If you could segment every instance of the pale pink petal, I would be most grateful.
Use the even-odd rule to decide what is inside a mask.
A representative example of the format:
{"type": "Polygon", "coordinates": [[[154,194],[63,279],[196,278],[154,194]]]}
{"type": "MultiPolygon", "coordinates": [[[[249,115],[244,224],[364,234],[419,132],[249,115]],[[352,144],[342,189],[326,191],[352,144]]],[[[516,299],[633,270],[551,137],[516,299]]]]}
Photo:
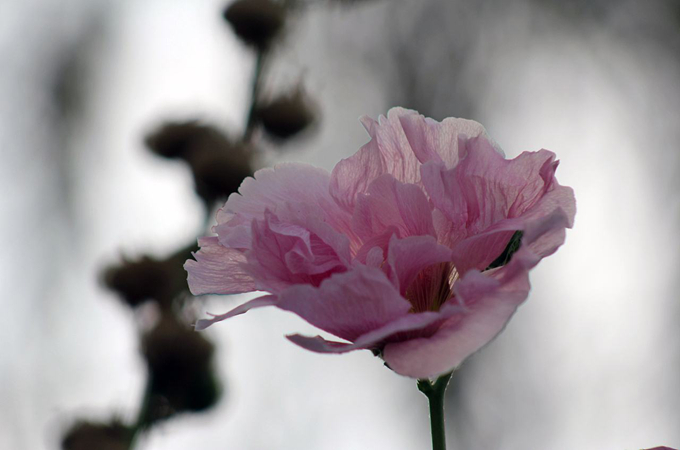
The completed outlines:
{"type": "Polygon", "coordinates": [[[514,211],[510,210],[507,215],[516,217],[498,221],[482,232],[463,240],[453,247],[453,259],[460,273],[464,273],[471,268],[484,269],[498,256],[503,252],[514,231],[521,230],[525,232],[523,243],[527,241],[526,236],[527,230],[545,223],[544,219],[551,216],[559,223],[548,233],[542,234],[540,241],[532,243],[532,250],[543,257],[553,253],[564,241],[565,227],[572,227],[575,213],[575,202],[573,191],[569,188],[561,186],[554,180],[554,172],[558,164],[548,157],[539,172],[541,178],[544,182],[545,190],[535,201],[525,201],[526,208],[518,206],[514,211]]]}
{"type": "Polygon", "coordinates": [[[420,164],[407,139],[401,124],[401,118],[408,116],[416,116],[420,115],[416,111],[395,107],[388,111],[387,118],[380,116],[379,121],[379,125],[375,127],[375,139],[381,154],[385,162],[387,172],[403,183],[418,184],[420,180],[420,164]]]}
{"type": "Polygon", "coordinates": [[[363,244],[354,257],[354,262],[369,265],[373,265],[368,263],[368,254],[372,251],[375,257],[376,252],[375,248],[379,248],[382,254],[386,256],[388,247],[391,237],[397,233],[396,227],[392,226],[386,229],[383,233],[372,237],[363,244]]]}
{"type": "Polygon", "coordinates": [[[546,236],[550,236],[555,229],[563,229],[568,220],[567,215],[562,210],[556,210],[553,214],[533,223],[533,227],[526,230],[523,244],[508,264],[498,269],[482,273],[475,270],[468,271],[454,286],[455,301],[463,305],[466,311],[447,320],[433,336],[428,338],[419,338],[397,343],[388,343],[384,349],[383,356],[390,368],[403,375],[416,378],[433,377],[451,370],[459,365],[462,361],[492,340],[504,327],[519,305],[527,298],[530,287],[528,273],[540,260],[542,256],[532,252],[532,246],[546,236]]]}
{"type": "Polygon", "coordinates": [[[281,222],[275,214],[269,211],[265,211],[265,220],[252,220],[252,249],[246,253],[248,266],[248,270],[256,280],[257,289],[277,293],[293,284],[305,283],[317,286],[332,273],[346,270],[348,262],[339,257],[335,250],[318,237],[302,227],[281,222]]]}
{"type": "Polygon", "coordinates": [[[483,275],[475,271],[470,271],[457,285],[457,295],[466,305],[471,304],[469,312],[448,319],[434,336],[427,338],[419,338],[397,343],[388,343],[384,348],[383,357],[388,366],[399,374],[415,378],[424,378],[433,377],[447,372],[458,366],[463,360],[486,344],[501,331],[516,309],[527,298],[529,287],[527,273],[503,284],[499,281],[483,275]]]}
{"type": "Polygon", "coordinates": [[[566,228],[571,227],[574,217],[572,213],[568,213],[559,207],[550,214],[539,219],[528,221],[524,228],[524,233],[522,245],[526,245],[531,252],[541,258],[551,255],[564,243],[566,235],[566,228]]]}
{"type": "Polygon", "coordinates": [[[499,222],[483,232],[466,239],[454,246],[452,254],[452,258],[460,273],[464,273],[471,268],[484,269],[502,253],[515,231],[520,230],[524,232],[524,237],[523,241],[527,241],[528,233],[533,233],[532,229],[539,227],[548,227],[552,229],[548,232],[541,232],[541,238],[536,240],[530,238],[532,251],[540,256],[545,257],[555,252],[559,246],[563,244],[565,237],[565,228],[572,228],[575,211],[575,202],[572,189],[558,185],[554,190],[547,193],[536,205],[519,217],[514,219],[507,219],[499,222]]]}
{"type": "Polygon", "coordinates": [[[525,226],[525,221],[518,219],[505,219],[493,225],[483,232],[472,236],[459,242],[453,247],[452,254],[452,260],[457,269],[460,274],[464,274],[471,269],[475,269],[482,270],[486,268],[503,253],[514,233],[519,230],[523,230],[525,226]]]}
{"type": "Polygon", "coordinates": [[[483,126],[477,122],[471,120],[456,118],[448,118],[441,122],[415,114],[407,114],[399,117],[402,128],[409,143],[419,161],[423,164],[429,161],[442,162],[448,169],[453,167],[459,162],[458,140],[461,135],[470,138],[482,135],[489,139],[483,126]]]}
{"type": "MultiPolygon", "coordinates": [[[[351,246],[359,247],[359,240],[352,234],[352,241],[346,234],[347,230],[343,228],[338,231],[328,223],[328,218],[319,215],[316,204],[307,204],[306,203],[289,203],[278,209],[277,216],[280,220],[285,221],[290,224],[307,230],[310,234],[310,246],[319,251],[322,251],[319,244],[331,249],[336,256],[346,265],[351,264],[351,246]]],[[[317,255],[317,250],[313,252],[317,255]]]]}
{"type": "Polygon", "coordinates": [[[370,249],[366,255],[365,264],[370,267],[374,267],[379,268],[385,260],[384,253],[383,249],[377,246],[370,249]]]}
{"type": "Polygon", "coordinates": [[[231,294],[247,292],[256,290],[255,283],[251,275],[245,268],[246,258],[241,251],[224,247],[220,245],[216,237],[203,237],[198,240],[200,250],[193,254],[196,260],[187,260],[184,267],[188,274],[188,283],[191,293],[195,295],[210,294],[231,294]]]}
{"type": "Polygon", "coordinates": [[[557,165],[551,152],[544,150],[533,153],[524,153],[513,160],[504,160],[486,139],[480,138],[460,141],[466,154],[455,168],[447,170],[441,163],[429,162],[422,167],[424,185],[434,205],[449,222],[444,221],[438,213],[433,215],[440,241],[452,247],[454,251],[454,261],[460,273],[473,268],[482,269],[501,254],[515,230],[521,230],[530,222],[550,213],[559,207],[566,212],[571,226],[576,209],[572,190],[561,186],[555,180],[554,175],[557,165]]]}
{"type": "Polygon", "coordinates": [[[353,211],[357,195],[366,191],[371,181],[386,172],[385,164],[375,141],[371,140],[352,156],[342,160],[333,169],[330,187],[330,191],[337,203],[348,212],[353,211]]]}
{"type": "Polygon", "coordinates": [[[435,264],[451,261],[451,249],[437,243],[436,239],[430,236],[413,236],[402,239],[399,239],[394,236],[390,240],[387,260],[391,275],[395,284],[399,289],[401,294],[405,295],[406,291],[421,271],[435,264]]]}
{"type": "Polygon", "coordinates": [[[341,338],[352,341],[361,335],[378,328],[408,313],[411,306],[409,302],[400,296],[398,291],[380,269],[359,265],[345,273],[336,274],[324,280],[318,288],[308,285],[293,285],[281,292],[277,306],[282,309],[293,312],[315,326],[341,338]]]}
{"type": "Polygon", "coordinates": [[[367,240],[374,236],[382,234],[391,227],[396,227],[400,237],[416,235],[435,235],[431,210],[427,198],[421,188],[412,184],[401,183],[389,174],[385,174],[375,179],[369,187],[366,193],[359,196],[356,204],[352,221],[352,228],[360,238],[367,240]]]}
{"type": "Polygon", "coordinates": [[[393,321],[377,329],[361,335],[352,344],[326,340],[320,336],[310,337],[297,334],[285,336],[296,344],[308,350],[320,353],[343,353],[360,349],[378,349],[385,340],[395,335],[422,330],[461,312],[463,308],[455,305],[447,305],[438,312],[424,312],[416,314],[408,314],[393,321]]]}
{"type": "Polygon", "coordinates": [[[350,226],[351,215],[338,206],[329,193],[330,174],[325,170],[308,165],[297,163],[278,164],[272,169],[263,169],[256,172],[253,178],[249,177],[244,180],[238,192],[231,195],[217,216],[218,223],[213,229],[225,246],[239,245],[242,249],[246,238],[252,219],[263,219],[265,210],[273,211],[282,221],[304,226],[300,221],[305,222],[314,219],[324,222],[341,234],[352,237],[350,226]],[[304,210],[305,214],[299,214],[299,210],[304,210]],[[236,231],[235,228],[244,228],[236,231]]]}
{"type": "MultiPolygon", "coordinates": [[[[331,175],[325,170],[309,165],[298,163],[283,163],[271,168],[262,169],[255,172],[254,177],[247,177],[241,185],[237,193],[233,193],[218,214],[218,225],[227,222],[237,215],[248,221],[254,218],[261,218],[267,209],[276,212],[279,206],[291,201],[313,203],[322,202],[329,199],[328,190],[331,175]]],[[[334,204],[330,203],[324,207],[334,208],[334,204]]]]}
{"type": "Polygon", "coordinates": [[[267,295],[260,297],[251,300],[234,308],[228,312],[220,315],[215,315],[209,314],[214,317],[210,319],[199,319],[195,325],[195,329],[199,331],[203,330],[215,323],[245,313],[251,309],[275,305],[276,303],[276,296],[267,295]]]}
{"type": "Polygon", "coordinates": [[[459,142],[467,147],[467,154],[456,167],[447,170],[443,165],[430,162],[423,166],[423,183],[434,205],[446,215],[454,224],[456,230],[468,236],[479,233],[501,220],[520,216],[534,205],[554,186],[555,155],[547,150],[532,153],[526,152],[511,160],[504,159],[484,137],[459,142]]]}
{"type": "Polygon", "coordinates": [[[330,191],[337,203],[350,212],[353,210],[358,195],[367,191],[373,180],[387,172],[403,183],[418,184],[420,179],[419,163],[405,135],[400,122],[400,117],[419,114],[417,112],[400,108],[392,108],[388,113],[387,118],[381,115],[378,122],[364,116],[361,120],[372,139],[355,154],[339,162],[333,170],[330,191]]]}

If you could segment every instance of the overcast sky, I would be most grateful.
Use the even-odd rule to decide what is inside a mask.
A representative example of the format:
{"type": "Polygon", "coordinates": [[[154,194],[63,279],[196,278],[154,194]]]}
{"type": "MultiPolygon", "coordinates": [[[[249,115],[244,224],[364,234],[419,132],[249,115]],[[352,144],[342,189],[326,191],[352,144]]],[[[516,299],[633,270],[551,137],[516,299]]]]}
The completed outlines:
{"type": "MultiPolygon", "coordinates": [[[[289,144],[283,153],[267,147],[260,165],[286,160],[304,161],[330,169],[368,140],[356,118],[384,113],[392,106],[414,107],[439,120],[451,115],[480,120],[510,158],[525,150],[551,149],[561,161],[557,180],[575,188],[578,208],[575,225],[562,249],[532,272],[533,291],[500,338],[469,360],[454,377],[448,412],[451,449],[636,449],[663,444],[680,448],[680,390],[676,375],[680,365],[680,306],[677,293],[679,203],[676,177],[680,131],[680,20],[673,2],[553,2],[548,1],[476,2],[382,0],[341,6],[315,6],[294,20],[266,78],[268,92],[279,92],[302,82],[323,115],[316,134],[289,144]]],[[[99,270],[122,255],[167,254],[202,233],[204,211],[193,193],[190,172],[180,164],[154,158],[143,149],[141,136],[163,120],[202,118],[236,134],[243,128],[253,57],[219,19],[223,3],[215,0],[85,1],[8,1],[0,7],[0,99],[0,207],[5,248],[0,274],[4,309],[0,333],[0,447],[11,449],[56,449],[59,436],[75,417],[134,417],[144,382],[144,366],[137,352],[137,326],[131,313],[98,283],[99,270]]],[[[206,331],[218,346],[218,369],[226,390],[223,401],[208,414],[175,418],[143,438],[142,449],[422,449],[430,439],[425,399],[412,381],[389,372],[368,351],[335,357],[303,352],[282,337],[289,332],[317,333],[311,326],[285,312],[262,310],[242,316],[206,331]]],[[[243,298],[211,298],[196,304],[202,311],[221,312],[243,298]]]]}

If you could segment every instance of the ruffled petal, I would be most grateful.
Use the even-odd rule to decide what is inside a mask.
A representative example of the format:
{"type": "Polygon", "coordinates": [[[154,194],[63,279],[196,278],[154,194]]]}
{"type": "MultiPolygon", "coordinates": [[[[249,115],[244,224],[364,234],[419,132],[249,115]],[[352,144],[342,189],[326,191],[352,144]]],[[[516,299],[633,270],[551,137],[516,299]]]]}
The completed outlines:
{"type": "Polygon", "coordinates": [[[281,222],[275,214],[266,210],[264,220],[252,220],[252,249],[246,253],[249,273],[251,273],[256,281],[257,289],[277,293],[291,285],[302,283],[318,286],[323,279],[338,271],[345,271],[349,262],[349,256],[340,257],[334,249],[316,235],[311,233],[308,229],[288,223],[281,222]]]}
{"type": "Polygon", "coordinates": [[[455,315],[446,321],[433,336],[426,338],[418,338],[407,341],[387,344],[383,352],[383,357],[390,368],[403,375],[415,378],[433,377],[447,372],[458,366],[462,361],[492,340],[502,329],[521,303],[527,298],[530,287],[528,273],[540,260],[542,256],[531,251],[535,244],[553,233],[557,229],[563,230],[568,222],[567,214],[558,209],[551,215],[535,222],[525,232],[522,245],[507,265],[501,268],[483,273],[472,269],[454,285],[455,300],[465,308],[466,312],[455,315]]]}
{"type": "Polygon", "coordinates": [[[246,257],[241,251],[224,247],[218,243],[218,237],[203,237],[198,240],[200,250],[192,255],[196,260],[187,260],[184,267],[188,274],[188,284],[192,295],[213,294],[232,294],[248,292],[256,290],[255,282],[251,275],[246,269],[246,257]]]}
{"type": "Polygon", "coordinates": [[[417,184],[420,180],[419,162],[410,146],[400,122],[401,117],[419,114],[417,112],[400,108],[391,108],[386,117],[380,116],[378,121],[365,117],[361,118],[362,123],[371,137],[370,141],[366,144],[354,155],[341,161],[334,169],[331,176],[330,192],[336,202],[348,211],[353,211],[358,195],[366,192],[371,183],[382,174],[388,173],[403,183],[417,184]]]}
{"type": "Polygon", "coordinates": [[[553,187],[555,170],[557,166],[554,153],[544,150],[533,152],[525,152],[511,160],[504,159],[484,137],[461,140],[460,145],[466,147],[466,155],[455,168],[447,170],[443,165],[430,163],[423,166],[423,182],[432,202],[456,225],[456,229],[465,232],[467,236],[479,233],[503,219],[518,217],[533,206],[553,187]]]}
{"type": "Polygon", "coordinates": [[[310,223],[325,223],[331,229],[335,230],[337,234],[352,237],[351,225],[351,215],[338,206],[329,193],[330,174],[325,170],[304,164],[296,163],[277,164],[273,169],[263,169],[256,172],[253,178],[249,177],[244,180],[238,192],[231,195],[224,206],[217,213],[217,224],[214,229],[223,245],[241,248],[247,248],[251,222],[263,218],[266,210],[273,211],[281,221],[305,227],[310,223]]]}
{"type": "Polygon", "coordinates": [[[383,174],[386,170],[382,156],[377,146],[377,142],[372,139],[351,157],[341,160],[333,169],[330,187],[330,192],[337,203],[346,211],[351,213],[353,211],[357,196],[367,190],[371,181],[383,174]]]}
{"type": "Polygon", "coordinates": [[[487,267],[502,254],[512,238],[515,232],[525,228],[525,221],[518,219],[506,219],[495,224],[483,232],[470,237],[456,244],[452,251],[452,261],[461,275],[472,269],[483,270],[487,267]]]}
{"type": "Polygon", "coordinates": [[[516,230],[522,230],[528,222],[549,214],[557,208],[561,208],[573,219],[575,204],[572,190],[559,185],[555,180],[554,175],[557,165],[554,154],[546,150],[532,153],[525,152],[513,160],[504,160],[487,140],[481,137],[460,142],[466,154],[455,168],[447,170],[442,163],[430,162],[422,167],[424,185],[434,205],[450,223],[446,224],[441,215],[434,214],[436,226],[440,241],[452,247],[454,251],[454,262],[462,274],[471,268],[483,269],[501,253],[516,230]]]}
{"type": "Polygon", "coordinates": [[[398,239],[394,235],[390,241],[387,260],[391,277],[403,296],[421,271],[433,265],[451,261],[451,250],[444,246],[437,243],[436,239],[430,236],[413,236],[402,239],[398,239]]]}
{"type": "MultiPolygon", "coordinates": [[[[397,234],[397,229],[393,226],[389,226],[383,233],[372,237],[364,243],[354,257],[354,264],[358,263],[368,265],[373,265],[368,263],[368,257],[369,253],[372,253],[374,258],[377,253],[376,249],[380,249],[380,254],[384,256],[387,252],[389,243],[393,235],[397,234]]],[[[379,264],[383,262],[384,258],[379,262],[379,264]]]]}
{"type": "Polygon", "coordinates": [[[443,163],[446,168],[452,168],[459,162],[459,156],[458,141],[461,136],[472,138],[481,135],[490,139],[482,125],[476,121],[457,118],[447,118],[441,123],[418,114],[409,114],[399,116],[400,123],[411,148],[418,159],[423,164],[430,161],[443,163]]]}
{"type": "Polygon", "coordinates": [[[352,221],[352,228],[361,239],[368,240],[377,235],[383,234],[388,229],[395,227],[400,237],[423,235],[435,235],[431,209],[426,196],[420,187],[412,184],[401,183],[389,174],[385,174],[375,179],[371,184],[365,194],[361,194],[357,200],[352,221]]]}
{"type": "Polygon", "coordinates": [[[395,335],[422,330],[434,324],[462,311],[463,307],[448,305],[438,312],[426,312],[415,314],[409,314],[399,318],[377,329],[360,336],[352,343],[346,343],[327,340],[320,336],[309,337],[297,334],[285,336],[296,344],[308,350],[320,353],[343,353],[360,349],[377,349],[386,340],[395,335]]]}
{"type": "Polygon", "coordinates": [[[308,285],[293,285],[281,292],[277,306],[282,309],[293,312],[313,325],[338,337],[351,341],[396,319],[407,314],[411,307],[410,303],[403,298],[381,270],[361,265],[358,265],[348,272],[334,275],[324,280],[318,288],[308,285]]]}
{"type": "Polygon", "coordinates": [[[414,152],[409,143],[401,124],[401,118],[408,116],[420,116],[416,111],[396,107],[389,110],[386,119],[383,115],[379,117],[378,124],[374,129],[374,138],[377,142],[378,147],[385,163],[387,172],[403,183],[416,184],[420,183],[420,164],[414,152]]]}
{"type": "Polygon", "coordinates": [[[463,360],[486,344],[501,331],[518,306],[526,299],[529,288],[527,276],[519,277],[513,282],[503,285],[498,281],[482,275],[478,272],[469,272],[459,284],[457,295],[461,296],[474,305],[471,311],[458,317],[453,317],[443,324],[438,332],[430,338],[420,338],[402,342],[387,344],[383,352],[383,356],[388,366],[396,372],[409,377],[418,378],[434,377],[447,372],[459,365],[463,360]]]}

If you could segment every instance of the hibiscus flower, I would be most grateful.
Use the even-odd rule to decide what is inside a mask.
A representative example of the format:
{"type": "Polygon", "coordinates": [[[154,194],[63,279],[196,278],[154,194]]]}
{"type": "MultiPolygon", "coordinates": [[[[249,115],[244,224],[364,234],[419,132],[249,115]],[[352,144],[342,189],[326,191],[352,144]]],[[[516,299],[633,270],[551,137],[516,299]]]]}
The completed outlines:
{"type": "Polygon", "coordinates": [[[213,237],[199,238],[200,250],[185,265],[192,294],[232,294],[263,290],[268,293],[212,318],[198,321],[197,330],[257,307],[274,306],[293,313],[343,341],[294,334],[286,337],[301,347],[319,353],[341,353],[359,349],[370,349],[397,373],[414,378],[432,377],[449,372],[495,337],[526,298],[530,288],[528,273],[542,258],[555,252],[565,239],[565,229],[573,225],[575,201],[572,189],[559,185],[554,176],[558,163],[551,151],[525,152],[509,160],[477,121],[449,118],[440,123],[409,110],[395,107],[377,121],[366,117],[360,119],[372,139],[354,155],[339,162],[331,173],[309,165],[288,163],[261,170],[246,180],[219,211],[213,237]]]}

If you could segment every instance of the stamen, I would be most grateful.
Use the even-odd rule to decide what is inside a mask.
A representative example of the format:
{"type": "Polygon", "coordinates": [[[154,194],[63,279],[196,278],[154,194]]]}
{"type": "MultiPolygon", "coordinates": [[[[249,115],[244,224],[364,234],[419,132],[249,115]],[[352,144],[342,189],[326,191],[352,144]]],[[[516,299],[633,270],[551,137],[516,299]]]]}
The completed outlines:
{"type": "Polygon", "coordinates": [[[411,312],[438,311],[443,304],[452,296],[452,289],[453,285],[458,278],[458,273],[454,265],[450,263],[437,263],[422,270],[407,289],[405,296],[411,302],[412,306],[411,312]]]}

